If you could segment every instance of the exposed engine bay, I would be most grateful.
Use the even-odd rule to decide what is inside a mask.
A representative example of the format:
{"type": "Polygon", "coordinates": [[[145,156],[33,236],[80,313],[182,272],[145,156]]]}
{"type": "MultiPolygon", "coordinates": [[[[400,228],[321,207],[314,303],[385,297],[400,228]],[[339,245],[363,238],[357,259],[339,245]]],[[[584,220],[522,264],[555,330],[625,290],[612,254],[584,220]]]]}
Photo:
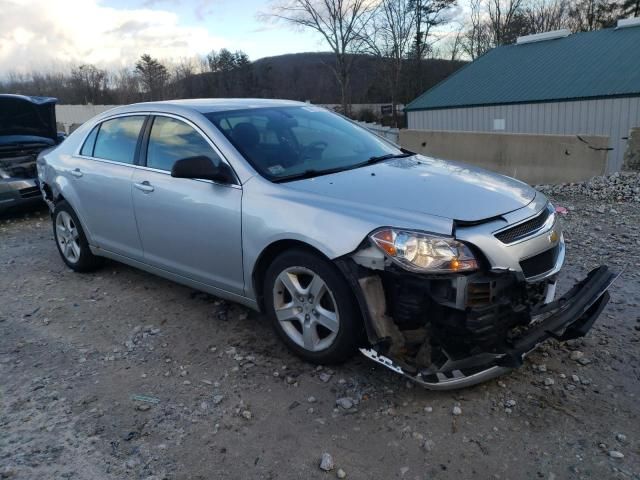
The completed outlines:
{"type": "Polygon", "coordinates": [[[464,274],[431,275],[409,272],[389,261],[374,246],[365,246],[347,258],[340,259],[338,263],[356,291],[372,348],[361,350],[366,356],[432,389],[459,388],[484,381],[521,365],[525,355],[549,337],[565,340],[585,335],[608,301],[606,290],[616,277],[605,266],[597,269],[559,300],[553,301],[556,285],[555,275],[533,283],[526,282],[513,272],[480,271],[464,274]]]}
{"type": "Polygon", "coordinates": [[[0,145],[0,170],[7,178],[28,179],[37,177],[36,161],[39,153],[44,149],[51,147],[53,143],[36,142],[35,143],[21,144],[0,145]]]}
{"type": "Polygon", "coordinates": [[[64,135],[57,133],[55,110],[56,99],[45,97],[28,97],[20,95],[0,94],[0,212],[7,208],[37,203],[42,199],[37,178],[37,159],[39,155],[63,141],[64,135]]]}

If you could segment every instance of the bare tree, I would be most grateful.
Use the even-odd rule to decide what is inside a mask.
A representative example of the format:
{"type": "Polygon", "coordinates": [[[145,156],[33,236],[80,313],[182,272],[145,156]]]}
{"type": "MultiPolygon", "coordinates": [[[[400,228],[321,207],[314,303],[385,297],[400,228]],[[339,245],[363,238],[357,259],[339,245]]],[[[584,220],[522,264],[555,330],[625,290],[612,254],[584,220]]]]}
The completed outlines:
{"type": "Polygon", "coordinates": [[[363,35],[363,41],[366,46],[366,51],[378,57],[382,65],[388,85],[392,104],[392,111],[394,126],[398,126],[397,106],[400,86],[402,78],[403,65],[408,57],[413,39],[415,30],[416,11],[411,0],[381,0],[379,8],[370,25],[363,35]]]}
{"type": "Polygon", "coordinates": [[[629,17],[640,17],[640,0],[625,0],[622,5],[622,15],[629,17]]]}
{"type": "Polygon", "coordinates": [[[411,4],[415,11],[415,18],[416,28],[414,44],[414,54],[417,59],[423,59],[426,55],[430,47],[429,39],[432,29],[447,22],[446,13],[449,9],[456,5],[457,0],[411,0],[411,4]]]}
{"type": "Polygon", "coordinates": [[[138,76],[134,72],[126,68],[124,68],[111,75],[109,82],[113,93],[115,104],[124,104],[133,103],[139,101],[141,97],[140,93],[138,76]]]}
{"type": "Polygon", "coordinates": [[[452,34],[447,36],[443,45],[440,52],[442,58],[445,58],[453,62],[459,60],[460,56],[463,51],[464,31],[464,25],[460,25],[452,34]]]}
{"type": "Polygon", "coordinates": [[[198,63],[199,59],[191,57],[184,57],[181,58],[171,66],[171,80],[169,84],[169,96],[177,98],[193,98],[195,94],[193,87],[193,78],[196,74],[198,67],[198,63]]]}
{"type": "Polygon", "coordinates": [[[355,52],[361,44],[364,29],[371,20],[376,8],[376,3],[369,0],[283,0],[273,3],[271,13],[266,16],[285,21],[292,25],[305,29],[313,30],[322,36],[331,49],[335,56],[335,64],[332,68],[340,88],[343,112],[348,114],[349,106],[350,77],[353,58],[350,54],[355,52]]]}
{"type": "Polygon", "coordinates": [[[491,28],[491,32],[493,37],[493,42],[496,46],[510,43],[519,32],[514,32],[514,26],[517,21],[523,21],[521,9],[523,0],[488,0],[488,6],[489,24],[491,28]]]}
{"type": "Polygon", "coordinates": [[[577,0],[572,6],[570,14],[573,31],[591,31],[614,26],[617,19],[621,14],[621,5],[611,0],[577,0]]]}
{"type": "Polygon", "coordinates": [[[70,84],[73,91],[77,96],[77,101],[84,104],[90,103],[94,104],[103,103],[107,86],[107,72],[92,65],[82,65],[71,70],[70,84]]]}
{"type": "Polygon", "coordinates": [[[569,11],[570,7],[569,0],[530,0],[524,8],[528,23],[532,33],[540,33],[569,27],[569,11]]]}
{"type": "Polygon", "coordinates": [[[463,38],[462,48],[469,57],[474,60],[484,54],[494,46],[489,24],[483,19],[483,4],[482,0],[470,0],[469,7],[470,7],[469,26],[463,38]]]}

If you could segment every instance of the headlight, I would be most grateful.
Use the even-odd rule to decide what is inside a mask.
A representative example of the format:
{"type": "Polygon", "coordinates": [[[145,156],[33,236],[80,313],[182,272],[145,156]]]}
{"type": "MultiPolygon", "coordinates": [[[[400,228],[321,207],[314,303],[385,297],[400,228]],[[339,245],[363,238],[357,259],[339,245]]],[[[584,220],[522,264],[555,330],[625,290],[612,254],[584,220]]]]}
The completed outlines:
{"type": "Polygon", "coordinates": [[[478,266],[477,261],[468,247],[464,244],[451,238],[409,231],[393,229],[383,229],[372,233],[369,239],[392,259],[407,269],[419,272],[441,273],[452,272],[464,272],[476,270],[478,266]]]}

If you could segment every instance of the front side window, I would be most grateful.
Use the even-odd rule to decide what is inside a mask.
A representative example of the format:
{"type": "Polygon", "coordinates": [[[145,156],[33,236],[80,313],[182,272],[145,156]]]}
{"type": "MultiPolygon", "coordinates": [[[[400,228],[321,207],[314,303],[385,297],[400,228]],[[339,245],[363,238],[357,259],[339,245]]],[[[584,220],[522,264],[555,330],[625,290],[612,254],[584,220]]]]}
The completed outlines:
{"type": "Polygon", "coordinates": [[[314,106],[294,106],[292,107],[272,107],[208,113],[204,115],[225,135],[260,174],[273,181],[288,179],[311,172],[319,173],[354,168],[366,164],[372,158],[387,156],[403,155],[401,150],[370,132],[335,114],[314,106]]]}
{"type": "Polygon", "coordinates": [[[139,135],[144,122],[145,116],[127,116],[105,121],[101,125],[96,138],[93,157],[129,164],[134,164],[136,147],[139,135]]]}
{"type": "Polygon", "coordinates": [[[221,160],[202,135],[189,125],[182,121],[173,118],[159,116],[154,119],[150,133],[147,154],[147,166],[170,172],[176,160],[198,156],[206,156],[216,164],[221,160]]]}

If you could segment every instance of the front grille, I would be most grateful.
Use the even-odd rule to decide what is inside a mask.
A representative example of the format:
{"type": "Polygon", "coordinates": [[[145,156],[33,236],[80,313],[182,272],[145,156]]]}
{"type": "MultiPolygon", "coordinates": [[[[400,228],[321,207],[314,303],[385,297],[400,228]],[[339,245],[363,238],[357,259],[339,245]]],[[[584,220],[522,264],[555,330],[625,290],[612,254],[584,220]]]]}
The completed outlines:
{"type": "Polygon", "coordinates": [[[30,187],[19,190],[19,193],[22,198],[30,198],[39,197],[41,194],[39,187],[35,186],[37,187],[30,187]]]}
{"type": "Polygon", "coordinates": [[[513,243],[514,242],[529,235],[542,227],[545,223],[551,214],[550,209],[546,208],[535,217],[529,220],[515,226],[499,232],[495,234],[495,237],[505,244],[513,243]]]}
{"type": "Polygon", "coordinates": [[[543,274],[553,269],[555,265],[558,253],[559,247],[558,245],[533,257],[521,261],[520,265],[525,277],[528,278],[543,274]]]}

